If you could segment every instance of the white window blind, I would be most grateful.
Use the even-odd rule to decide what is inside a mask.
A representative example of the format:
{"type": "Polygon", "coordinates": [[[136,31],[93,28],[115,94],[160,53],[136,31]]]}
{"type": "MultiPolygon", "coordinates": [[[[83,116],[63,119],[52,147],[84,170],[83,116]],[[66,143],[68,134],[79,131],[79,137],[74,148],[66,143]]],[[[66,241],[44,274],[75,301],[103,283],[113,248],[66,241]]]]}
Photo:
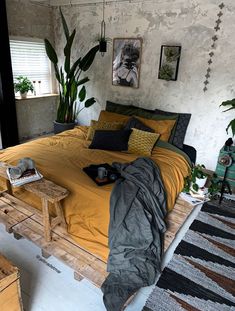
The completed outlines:
{"type": "Polygon", "coordinates": [[[10,46],[13,72],[14,82],[16,82],[15,78],[18,76],[25,76],[31,80],[31,82],[35,81],[34,85],[36,90],[36,95],[42,94],[51,93],[52,89],[51,82],[51,76],[50,63],[45,50],[44,42],[25,41],[15,40],[10,40],[10,46]]]}

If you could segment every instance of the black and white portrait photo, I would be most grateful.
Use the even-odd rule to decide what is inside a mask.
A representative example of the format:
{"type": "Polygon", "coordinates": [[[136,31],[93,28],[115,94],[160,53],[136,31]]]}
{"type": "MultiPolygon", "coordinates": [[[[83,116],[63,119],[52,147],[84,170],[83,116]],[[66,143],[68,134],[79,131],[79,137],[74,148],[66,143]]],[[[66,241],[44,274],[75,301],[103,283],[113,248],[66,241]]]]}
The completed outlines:
{"type": "Polygon", "coordinates": [[[115,85],[126,86],[135,88],[139,87],[140,63],[141,57],[141,52],[142,40],[138,38],[132,38],[128,39],[116,38],[113,43],[113,67],[112,84],[115,85]]]}

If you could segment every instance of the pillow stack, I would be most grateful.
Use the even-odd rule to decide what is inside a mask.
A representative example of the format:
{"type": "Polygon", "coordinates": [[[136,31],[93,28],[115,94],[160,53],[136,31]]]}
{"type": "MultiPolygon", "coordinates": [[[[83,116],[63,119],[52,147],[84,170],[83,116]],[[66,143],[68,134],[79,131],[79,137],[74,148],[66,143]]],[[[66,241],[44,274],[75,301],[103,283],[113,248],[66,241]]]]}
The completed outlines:
{"type": "MultiPolygon", "coordinates": [[[[158,120],[175,120],[176,122],[171,132],[168,142],[180,149],[183,149],[184,140],[189,122],[191,117],[191,113],[181,113],[165,111],[157,109],[153,110],[149,110],[134,106],[130,105],[123,105],[107,101],[106,106],[106,110],[110,112],[116,113],[128,116],[134,115],[145,118],[149,119],[158,120]]],[[[160,140],[165,140],[161,135],[160,140]]]]}
{"type": "Polygon", "coordinates": [[[91,121],[91,125],[88,131],[87,140],[92,140],[89,149],[98,149],[114,151],[128,151],[128,152],[144,156],[151,156],[152,150],[160,136],[166,141],[169,139],[172,130],[176,121],[177,120],[153,120],[136,116],[132,117],[116,113],[105,111],[101,111],[98,121],[91,121]]]}

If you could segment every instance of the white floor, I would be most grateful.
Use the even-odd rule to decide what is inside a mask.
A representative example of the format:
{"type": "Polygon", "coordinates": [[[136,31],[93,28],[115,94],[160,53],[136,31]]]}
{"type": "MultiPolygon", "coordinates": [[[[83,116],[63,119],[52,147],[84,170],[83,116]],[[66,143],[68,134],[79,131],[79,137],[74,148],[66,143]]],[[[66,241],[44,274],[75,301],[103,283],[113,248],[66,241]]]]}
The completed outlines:
{"type": "MultiPolygon", "coordinates": [[[[103,304],[101,290],[97,288],[89,282],[85,280],[78,282],[73,279],[73,270],[66,266],[55,258],[51,257],[45,260],[41,255],[41,250],[29,241],[22,239],[18,241],[14,239],[13,235],[7,234],[4,228],[0,223],[0,252],[10,260],[20,269],[21,275],[21,286],[23,302],[25,311],[104,311],[106,310],[103,304]]],[[[191,223],[196,216],[201,206],[197,206],[184,225],[168,250],[163,261],[163,266],[165,266],[171,258],[176,246],[182,238],[191,223]]],[[[153,286],[142,288],[131,303],[126,309],[126,311],[141,311],[153,287],[153,286]]]]}

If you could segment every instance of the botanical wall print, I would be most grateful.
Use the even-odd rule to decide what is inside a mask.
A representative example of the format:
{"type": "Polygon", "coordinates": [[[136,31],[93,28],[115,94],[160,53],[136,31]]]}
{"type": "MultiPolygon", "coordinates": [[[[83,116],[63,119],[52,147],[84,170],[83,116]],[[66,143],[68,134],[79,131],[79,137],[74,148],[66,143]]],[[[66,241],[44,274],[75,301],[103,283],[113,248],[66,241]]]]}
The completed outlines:
{"type": "Polygon", "coordinates": [[[178,70],[180,58],[181,50],[181,46],[172,46],[162,45],[161,48],[161,52],[159,68],[159,72],[158,77],[159,79],[163,79],[168,81],[172,80],[175,81],[177,80],[178,70]]]}
{"type": "Polygon", "coordinates": [[[138,38],[117,38],[113,40],[113,59],[112,80],[112,84],[115,85],[125,86],[129,87],[138,88],[139,86],[140,71],[142,43],[142,39],[138,38]]]}
{"type": "Polygon", "coordinates": [[[225,6],[222,2],[219,6],[219,13],[217,14],[217,18],[215,22],[215,28],[214,26],[215,33],[211,39],[212,39],[211,50],[208,54],[209,56],[208,63],[208,67],[206,72],[205,77],[206,78],[203,83],[204,85],[203,91],[206,92],[208,89],[209,80],[211,77],[211,73],[212,69],[211,69],[213,62],[213,58],[215,54],[215,50],[217,46],[218,36],[218,32],[220,31],[221,27],[220,28],[222,21],[221,17],[223,16],[223,12],[222,12],[225,6]]]}

